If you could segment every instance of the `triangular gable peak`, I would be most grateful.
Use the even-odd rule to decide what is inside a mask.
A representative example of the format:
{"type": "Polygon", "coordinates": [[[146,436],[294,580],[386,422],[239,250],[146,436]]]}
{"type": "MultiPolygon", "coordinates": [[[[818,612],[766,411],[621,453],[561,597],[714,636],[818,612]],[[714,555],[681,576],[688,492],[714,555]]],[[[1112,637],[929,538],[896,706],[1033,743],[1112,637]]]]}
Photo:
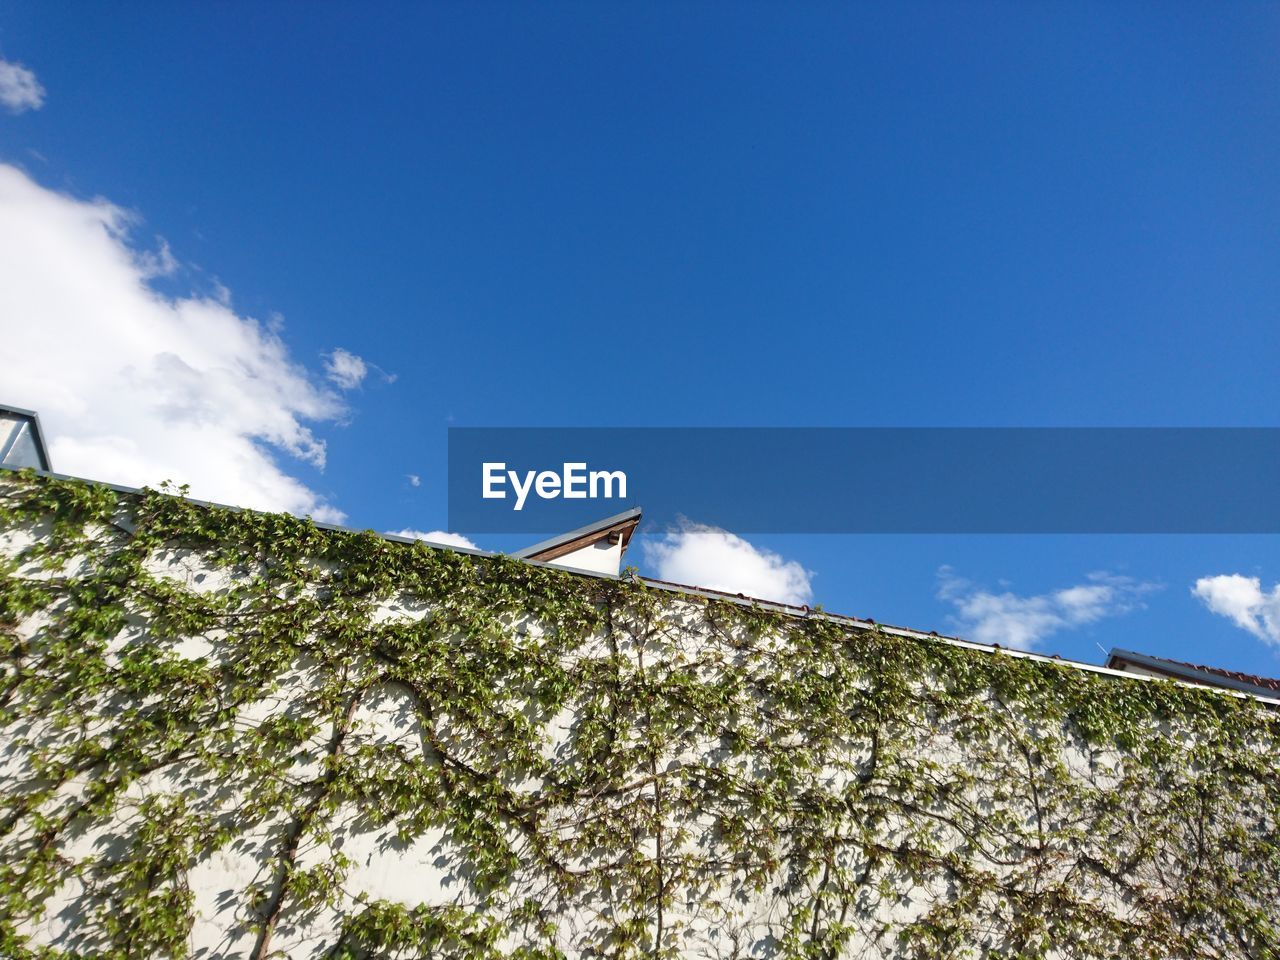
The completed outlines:
{"type": "Polygon", "coordinates": [[[522,559],[537,561],[564,568],[615,575],[620,572],[622,559],[642,516],[639,507],[629,510],[514,552],[512,556],[522,559]]]}

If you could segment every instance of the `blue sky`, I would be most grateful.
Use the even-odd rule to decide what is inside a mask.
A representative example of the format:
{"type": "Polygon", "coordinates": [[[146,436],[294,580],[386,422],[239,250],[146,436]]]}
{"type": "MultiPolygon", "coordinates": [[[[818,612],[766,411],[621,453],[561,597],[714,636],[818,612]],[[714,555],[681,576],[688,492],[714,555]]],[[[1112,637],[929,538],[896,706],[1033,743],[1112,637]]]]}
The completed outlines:
{"type": "MultiPolygon", "coordinates": [[[[0,108],[0,161],[9,166],[11,300],[0,300],[10,347],[46,351],[69,379],[23,373],[0,400],[41,409],[54,433],[56,465],[87,464],[102,478],[130,469],[114,440],[116,427],[142,448],[133,466],[210,484],[254,480],[269,504],[340,511],[353,526],[432,531],[445,525],[444,461],[448,425],[1276,425],[1280,362],[1280,9],[1273,4],[553,5],[214,5],[0,4],[0,59],[29,71],[44,93],[0,108]],[[337,348],[364,359],[364,376],[325,379],[337,348]],[[81,300],[59,297],[86,276],[81,300]],[[140,283],[160,302],[137,302],[140,283]]],[[[1035,648],[1096,661],[1110,645],[1280,675],[1280,550],[1274,537],[766,537],[709,562],[766,550],[765,572],[794,562],[810,573],[812,603],[889,622],[972,635],[1002,624],[1037,630],[1035,648]],[[1195,597],[1198,579],[1234,579],[1195,597]]],[[[657,573],[661,550],[631,557],[657,573]]],[[[487,537],[481,546],[511,549],[524,540],[487,537]]]]}

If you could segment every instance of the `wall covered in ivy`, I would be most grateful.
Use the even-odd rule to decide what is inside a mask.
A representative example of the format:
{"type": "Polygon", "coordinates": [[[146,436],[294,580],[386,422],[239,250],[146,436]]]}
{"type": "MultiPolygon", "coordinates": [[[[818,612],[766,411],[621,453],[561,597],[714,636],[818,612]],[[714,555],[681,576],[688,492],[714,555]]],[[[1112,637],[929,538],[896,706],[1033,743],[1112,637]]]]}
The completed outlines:
{"type": "Polygon", "coordinates": [[[0,483],[0,957],[453,957],[1280,958],[1280,720],[1255,701],[1161,682],[1115,679],[1059,665],[657,589],[637,580],[613,581],[319,528],[292,517],[215,509],[157,493],[125,494],[78,482],[7,473],[0,483]]]}

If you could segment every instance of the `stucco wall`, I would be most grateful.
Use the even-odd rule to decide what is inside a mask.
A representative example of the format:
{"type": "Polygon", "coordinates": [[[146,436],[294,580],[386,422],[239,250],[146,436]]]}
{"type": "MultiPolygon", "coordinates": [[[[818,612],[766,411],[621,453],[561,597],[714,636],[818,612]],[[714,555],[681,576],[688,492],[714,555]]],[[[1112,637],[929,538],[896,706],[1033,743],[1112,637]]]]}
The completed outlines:
{"type": "Polygon", "coordinates": [[[3,948],[16,955],[48,945],[74,955],[171,953],[198,956],[1025,956],[1276,957],[1277,935],[1268,918],[1280,896],[1274,715],[1231,697],[1023,661],[580,576],[298,527],[283,517],[268,528],[155,496],[66,505],[71,493],[33,481],[5,484],[5,639],[0,828],[3,948]],[[149,911],[182,928],[171,938],[146,933],[149,911]]]}

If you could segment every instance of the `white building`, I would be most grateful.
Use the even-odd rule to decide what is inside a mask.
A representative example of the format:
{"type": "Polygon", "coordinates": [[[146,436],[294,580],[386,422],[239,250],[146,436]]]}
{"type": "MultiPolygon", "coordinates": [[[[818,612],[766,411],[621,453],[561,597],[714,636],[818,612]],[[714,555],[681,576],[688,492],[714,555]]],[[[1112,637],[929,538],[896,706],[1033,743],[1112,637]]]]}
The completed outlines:
{"type": "Polygon", "coordinates": [[[383,957],[1141,957],[1280,957],[1280,723],[1275,698],[1181,682],[1207,682],[1117,651],[1109,668],[1078,664],[615,574],[639,516],[625,513],[505,559],[35,473],[0,475],[0,953],[6,956],[383,957]]]}

